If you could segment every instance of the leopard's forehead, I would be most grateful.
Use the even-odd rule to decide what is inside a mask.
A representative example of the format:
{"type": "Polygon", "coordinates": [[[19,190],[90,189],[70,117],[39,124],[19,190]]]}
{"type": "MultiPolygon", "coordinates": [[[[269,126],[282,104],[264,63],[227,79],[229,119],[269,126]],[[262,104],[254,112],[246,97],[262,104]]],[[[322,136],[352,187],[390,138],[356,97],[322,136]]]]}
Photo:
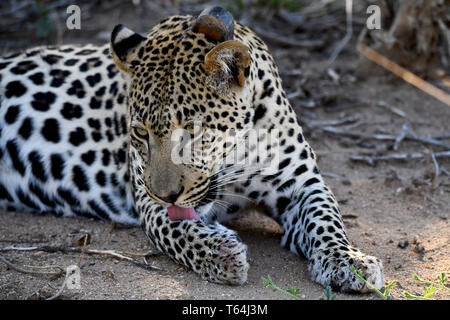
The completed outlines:
{"type": "Polygon", "coordinates": [[[204,34],[192,32],[191,28],[195,20],[190,16],[176,16],[162,22],[151,30],[145,43],[138,51],[137,57],[133,63],[133,74],[129,92],[132,120],[143,124],[155,134],[162,137],[168,135],[174,127],[191,120],[200,121],[205,125],[212,129],[226,130],[231,128],[242,129],[246,117],[245,106],[242,110],[242,100],[234,95],[227,97],[220,96],[204,83],[205,71],[203,65],[206,54],[218,44],[206,38],[204,34]]]}

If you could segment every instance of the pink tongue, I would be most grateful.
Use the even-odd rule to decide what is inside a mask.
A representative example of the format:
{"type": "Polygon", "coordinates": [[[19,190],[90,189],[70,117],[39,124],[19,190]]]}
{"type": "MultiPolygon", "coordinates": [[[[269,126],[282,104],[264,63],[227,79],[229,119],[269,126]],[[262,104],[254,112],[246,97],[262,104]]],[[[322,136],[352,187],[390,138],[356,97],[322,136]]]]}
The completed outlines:
{"type": "Polygon", "coordinates": [[[186,220],[184,219],[191,220],[199,220],[200,218],[197,214],[193,208],[185,208],[179,207],[175,205],[171,205],[173,206],[168,207],[168,215],[170,220],[186,220]]]}

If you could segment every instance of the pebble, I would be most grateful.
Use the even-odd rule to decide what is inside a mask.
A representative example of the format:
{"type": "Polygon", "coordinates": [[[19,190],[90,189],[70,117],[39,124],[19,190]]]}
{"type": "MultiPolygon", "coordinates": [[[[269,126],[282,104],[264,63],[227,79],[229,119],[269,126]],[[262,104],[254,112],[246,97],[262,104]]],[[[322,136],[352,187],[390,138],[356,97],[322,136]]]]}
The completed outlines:
{"type": "Polygon", "coordinates": [[[402,249],[404,249],[408,247],[409,243],[409,241],[407,240],[401,240],[399,241],[397,246],[402,249]]]}
{"type": "Polygon", "coordinates": [[[423,254],[425,251],[425,249],[423,245],[421,244],[417,244],[414,248],[414,252],[421,254],[423,254]]]}
{"type": "Polygon", "coordinates": [[[343,180],[341,182],[343,185],[350,186],[352,185],[351,181],[347,179],[343,180]]]}

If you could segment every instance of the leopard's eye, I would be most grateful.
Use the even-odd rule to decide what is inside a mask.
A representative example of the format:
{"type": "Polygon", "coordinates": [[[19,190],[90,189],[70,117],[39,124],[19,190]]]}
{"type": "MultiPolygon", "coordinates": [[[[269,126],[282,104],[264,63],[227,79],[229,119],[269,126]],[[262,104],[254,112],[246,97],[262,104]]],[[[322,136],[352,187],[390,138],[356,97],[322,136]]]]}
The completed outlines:
{"type": "Polygon", "coordinates": [[[147,138],[149,134],[147,129],[142,128],[138,127],[133,127],[134,132],[137,136],[141,138],[145,138],[145,139],[147,138]]]}

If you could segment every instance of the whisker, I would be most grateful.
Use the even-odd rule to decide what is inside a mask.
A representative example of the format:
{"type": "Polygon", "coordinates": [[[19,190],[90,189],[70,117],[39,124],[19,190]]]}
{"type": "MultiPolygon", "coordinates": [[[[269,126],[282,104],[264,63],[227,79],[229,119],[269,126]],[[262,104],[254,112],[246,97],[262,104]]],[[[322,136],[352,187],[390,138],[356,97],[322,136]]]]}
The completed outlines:
{"type": "Polygon", "coordinates": [[[250,171],[247,172],[243,171],[242,172],[240,171],[244,169],[239,169],[237,170],[223,174],[223,175],[218,177],[214,177],[216,180],[216,182],[227,181],[225,180],[233,179],[237,177],[240,177],[254,175],[258,175],[260,172],[260,170],[250,171]]]}
{"type": "Polygon", "coordinates": [[[232,204],[228,202],[220,200],[218,200],[216,199],[215,203],[222,207],[225,211],[229,209],[230,208],[232,204]]]}
{"type": "Polygon", "coordinates": [[[237,177],[241,177],[253,175],[255,174],[252,172],[241,172],[235,171],[237,172],[231,172],[219,177],[217,177],[215,178],[216,182],[220,182],[225,181],[236,178],[237,177]]]}
{"type": "Polygon", "coordinates": [[[237,179],[238,178],[237,176],[235,180],[231,180],[224,182],[218,183],[211,186],[210,185],[210,190],[219,189],[217,188],[223,187],[232,183],[241,182],[246,182],[248,180],[247,178],[243,179],[237,179]]]}
{"type": "Polygon", "coordinates": [[[243,165],[234,165],[223,168],[217,172],[212,175],[211,177],[215,177],[224,172],[227,171],[222,177],[234,172],[236,172],[242,170],[249,170],[258,169],[255,171],[258,171],[261,166],[262,165],[257,165],[247,166],[247,168],[245,164],[241,164],[243,165]]]}
{"type": "MultiPolygon", "coordinates": [[[[229,196],[241,197],[242,198],[249,201],[254,203],[256,201],[240,194],[226,193],[221,192],[220,195],[229,196]]],[[[217,192],[216,194],[218,194],[217,192]]],[[[221,201],[223,201],[222,199],[221,201]]]]}
{"type": "MultiPolygon", "coordinates": [[[[214,199],[216,200],[211,200],[215,203],[213,204],[216,204],[222,209],[226,211],[232,204],[222,200],[214,199]]],[[[207,200],[209,200],[208,198],[207,200]]]]}

